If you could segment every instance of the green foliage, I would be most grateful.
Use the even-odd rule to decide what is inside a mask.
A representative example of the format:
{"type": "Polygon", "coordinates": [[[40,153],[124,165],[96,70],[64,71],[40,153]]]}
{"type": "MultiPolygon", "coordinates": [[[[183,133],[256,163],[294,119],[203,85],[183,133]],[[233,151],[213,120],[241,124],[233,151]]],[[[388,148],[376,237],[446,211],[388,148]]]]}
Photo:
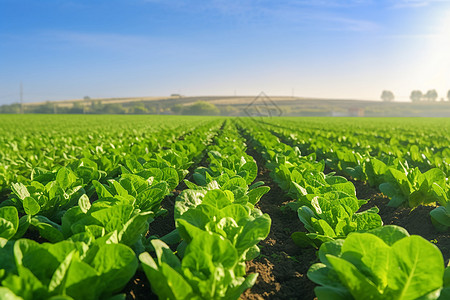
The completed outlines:
{"type": "Polygon", "coordinates": [[[118,244],[109,244],[103,243],[87,244],[83,242],[77,242],[68,240],[54,244],[39,244],[31,240],[23,239],[3,245],[3,249],[12,247],[14,251],[5,253],[0,250],[0,256],[10,255],[15,263],[8,268],[4,277],[1,282],[2,286],[0,293],[4,297],[8,296],[12,299],[36,300],[43,299],[93,299],[106,298],[120,291],[134,274],[138,265],[134,252],[126,246],[118,244]]]}
{"type": "Polygon", "coordinates": [[[5,207],[0,207],[0,238],[7,239],[7,240],[13,237],[16,233],[18,229],[19,225],[19,219],[17,210],[15,207],[7,206],[5,207]]]}
{"type": "Polygon", "coordinates": [[[402,227],[390,226],[385,226],[366,233],[351,233],[346,239],[327,242],[320,247],[319,256],[321,263],[314,264],[308,271],[308,277],[319,286],[314,289],[319,300],[324,299],[438,299],[443,286],[444,266],[442,255],[437,247],[418,236],[410,236],[402,227]]]}
{"type": "Polygon", "coordinates": [[[385,120],[381,121],[318,120],[272,119],[259,122],[201,117],[151,118],[136,115],[131,118],[124,116],[48,116],[44,119],[38,116],[6,116],[0,126],[0,299],[124,299],[125,295],[117,295],[136,271],[138,255],[154,292],[162,299],[236,299],[255,282],[257,274],[245,274],[245,262],[259,256],[258,243],[270,233],[271,219],[258,208],[258,202],[270,189],[260,181],[254,181],[262,174],[253,157],[247,154],[247,140],[262,157],[274,181],[293,200],[287,205],[296,211],[307,232],[294,232],[291,237],[298,245],[319,248],[320,263],[312,266],[308,275],[317,285],[316,294],[320,299],[447,299],[450,292],[450,270],[444,271],[442,256],[434,245],[416,236],[411,236],[402,228],[382,225],[377,208],[360,209],[368,201],[357,198],[353,179],[365,181],[391,198],[391,205],[415,206],[441,204],[430,213],[434,225],[441,231],[449,230],[449,137],[445,134],[448,122],[385,120]],[[175,230],[164,237],[147,235],[154,219],[167,213],[160,205],[166,196],[173,195],[194,165],[202,162],[192,173],[192,181],[184,180],[187,188],[176,197],[174,218],[175,230]],[[22,238],[37,235],[51,243],[39,243],[22,238]]]}
{"type": "Polygon", "coordinates": [[[215,234],[199,231],[186,248],[184,256],[181,260],[173,253],[167,245],[158,240],[153,240],[152,244],[156,251],[157,257],[156,261],[147,253],[143,253],[139,257],[147,276],[152,284],[152,290],[161,299],[239,299],[240,295],[255,283],[257,274],[251,274],[244,278],[240,266],[237,251],[228,240],[224,240],[215,234]]]}
{"type": "Polygon", "coordinates": [[[198,101],[193,104],[185,107],[184,108],[182,112],[185,115],[218,115],[220,114],[220,110],[213,104],[205,101],[198,101]]]}

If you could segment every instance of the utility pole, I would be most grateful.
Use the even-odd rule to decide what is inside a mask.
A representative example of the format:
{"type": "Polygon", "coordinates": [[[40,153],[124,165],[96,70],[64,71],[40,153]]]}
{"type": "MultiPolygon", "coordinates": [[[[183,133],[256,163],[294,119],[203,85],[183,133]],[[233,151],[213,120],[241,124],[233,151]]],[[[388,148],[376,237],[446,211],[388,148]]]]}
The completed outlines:
{"type": "Polygon", "coordinates": [[[20,113],[22,114],[24,113],[23,108],[23,85],[21,81],[20,84],[20,113]]]}

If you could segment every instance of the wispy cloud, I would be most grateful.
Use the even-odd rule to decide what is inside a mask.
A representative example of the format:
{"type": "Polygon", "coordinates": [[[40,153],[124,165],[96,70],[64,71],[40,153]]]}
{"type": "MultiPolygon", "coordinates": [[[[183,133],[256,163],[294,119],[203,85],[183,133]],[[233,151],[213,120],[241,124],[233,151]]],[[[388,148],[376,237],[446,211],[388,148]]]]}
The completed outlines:
{"type": "Polygon", "coordinates": [[[390,7],[393,8],[419,8],[429,6],[434,4],[443,3],[450,3],[450,0],[390,0],[390,7]]]}
{"type": "Polygon", "coordinates": [[[373,4],[373,0],[283,0],[276,1],[262,0],[222,0],[200,1],[172,0],[141,0],[148,3],[168,6],[178,10],[188,10],[191,12],[199,12],[223,15],[223,16],[235,18],[242,23],[265,26],[281,24],[287,24],[297,28],[305,28],[310,29],[313,27],[318,30],[333,31],[372,31],[377,30],[380,26],[374,21],[356,18],[345,13],[342,8],[348,8],[371,5],[373,4]]]}

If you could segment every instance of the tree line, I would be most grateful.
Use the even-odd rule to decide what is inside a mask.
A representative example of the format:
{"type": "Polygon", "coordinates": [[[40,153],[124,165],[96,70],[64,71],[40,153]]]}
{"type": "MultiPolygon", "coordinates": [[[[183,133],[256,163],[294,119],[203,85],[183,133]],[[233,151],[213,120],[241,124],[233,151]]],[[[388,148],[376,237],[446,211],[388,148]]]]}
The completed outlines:
{"type": "MultiPolygon", "coordinates": [[[[413,102],[436,102],[439,96],[436,90],[432,89],[433,90],[429,90],[425,93],[419,90],[413,90],[410,95],[410,100],[413,102]]],[[[395,100],[395,97],[393,92],[388,90],[383,90],[381,95],[381,99],[386,102],[391,102],[395,100]]],[[[447,101],[450,101],[450,89],[447,94],[447,101]]],[[[442,96],[441,101],[445,101],[445,100],[442,96]]]]}
{"type": "Polygon", "coordinates": [[[22,106],[18,103],[0,106],[0,113],[7,113],[11,114],[26,113],[51,114],[166,114],[189,115],[213,115],[234,116],[241,115],[242,111],[235,107],[222,105],[218,106],[205,101],[197,101],[193,103],[184,105],[180,104],[173,104],[166,101],[142,101],[123,103],[104,103],[100,100],[90,100],[85,97],[85,101],[74,102],[71,106],[59,106],[58,103],[48,101],[39,105],[26,105],[22,106]]]}

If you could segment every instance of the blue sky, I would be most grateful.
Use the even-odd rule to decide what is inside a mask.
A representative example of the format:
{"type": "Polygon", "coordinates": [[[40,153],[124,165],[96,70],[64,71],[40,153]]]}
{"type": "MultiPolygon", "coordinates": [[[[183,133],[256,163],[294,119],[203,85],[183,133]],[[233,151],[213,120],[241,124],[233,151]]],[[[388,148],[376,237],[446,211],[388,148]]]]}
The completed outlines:
{"type": "Polygon", "coordinates": [[[437,89],[440,96],[445,96],[450,88],[450,0],[329,0],[305,1],[283,0],[274,1],[262,0],[97,0],[85,1],[47,0],[0,0],[0,104],[16,102],[19,98],[19,85],[23,81],[25,102],[81,98],[86,95],[93,97],[163,96],[175,93],[190,95],[255,95],[262,91],[269,95],[291,95],[294,90],[295,96],[367,99],[378,99],[383,89],[392,90],[399,100],[406,100],[413,89],[437,89]]]}

